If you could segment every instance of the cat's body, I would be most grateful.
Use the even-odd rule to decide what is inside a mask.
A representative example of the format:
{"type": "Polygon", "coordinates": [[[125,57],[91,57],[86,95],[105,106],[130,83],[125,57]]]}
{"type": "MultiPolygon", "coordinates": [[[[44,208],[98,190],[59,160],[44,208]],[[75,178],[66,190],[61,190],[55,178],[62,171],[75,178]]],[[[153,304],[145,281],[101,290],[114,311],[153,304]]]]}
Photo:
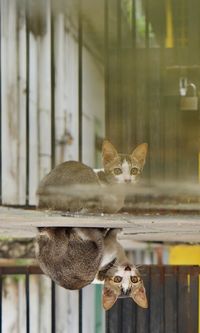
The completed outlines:
{"type": "Polygon", "coordinates": [[[43,179],[40,184],[37,192],[39,199],[38,208],[42,208],[66,211],[76,211],[86,210],[89,212],[95,212],[114,213],[118,211],[123,207],[125,196],[122,191],[115,191],[113,194],[108,191],[98,193],[98,187],[106,187],[109,191],[109,187],[115,184],[134,183],[140,175],[144,165],[147,151],[147,144],[141,144],[133,151],[131,155],[119,154],[110,142],[105,139],[102,149],[104,170],[96,171],[84,164],[76,161],[68,161],[61,164],[56,167],[47,175],[43,179]],[[86,197],[77,190],[75,196],[71,194],[69,189],[65,194],[65,188],[70,189],[77,185],[82,186],[86,185],[87,187],[91,186],[91,192],[95,187],[95,196],[92,192],[91,197],[86,196],[86,197]],[[64,191],[59,193],[60,189],[64,191]]]}
{"type": "Polygon", "coordinates": [[[148,306],[144,286],[138,271],[135,266],[130,263],[123,249],[116,239],[117,229],[108,230],[92,228],[42,228],[36,239],[36,256],[41,267],[45,274],[49,275],[56,283],[67,289],[79,289],[91,283],[95,278],[104,281],[103,298],[103,305],[106,310],[110,308],[116,301],[118,297],[125,295],[133,298],[136,303],[144,308],[148,306]]]}
{"type": "Polygon", "coordinates": [[[42,228],[36,239],[37,244],[36,249],[36,256],[43,271],[53,279],[58,284],[67,289],[79,289],[89,284],[93,281],[98,270],[103,256],[103,233],[98,229],[87,228],[87,229],[83,228],[80,232],[78,228],[42,228]]]}
{"type": "MultiPolygon", "coordinates": [[[[105,281],[105,286],[103,296],[103,302],[105,309],[110,308],[121,294],[125,293],[133,298],[137,303],[143,307],[147,307],[147,302],[143,283],[135,266],[129,263],[121,246],[116,240],[116,230],[109,230],[93,228],[41,228],[36,240],[36,256],[43,271],[53,279],[58,284],[68,289],[79,289],[91,283],[95,277],[105,281]],[[131,282],[131,275],[137,277],[137,282],[131,282]],[[114,281],[117,273],[117,281],[121,278],[121,282],[114,281]]],[[[89,167],[81,163],[73,161],[65,162],[61,164],[51,171],[42,181],[37,192],[39,196],[39,208],[70,211],[79,211],[83,209],[90,211],[117,212],[123,205],[124,199],[124,195],[116,193],[103,196],[101,195],[93,200],[92,204],[77,194],[75,198],[69,195],[65,196],[55,194],[52,189],[61,186],[84,185],[92,185],[109,188],[110,184],[123,183],[133,183],[141,172],[145,162],[147,149],[147,145],[143,144],[137,147],[131,155],[125,155],[119,154],[109,141],[104,141],[102,150],[104,170],[96,172],[89,167]]]]}

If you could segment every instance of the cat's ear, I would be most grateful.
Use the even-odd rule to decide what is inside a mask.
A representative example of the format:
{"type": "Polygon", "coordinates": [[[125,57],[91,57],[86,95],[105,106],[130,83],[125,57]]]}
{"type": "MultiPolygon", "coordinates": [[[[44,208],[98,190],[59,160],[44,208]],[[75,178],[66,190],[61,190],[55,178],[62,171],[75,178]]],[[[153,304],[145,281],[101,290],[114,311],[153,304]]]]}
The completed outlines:
{"type": "Polygon", "coordinates": [[[143,285],[143,284],[139,286],[132,291],[130,296],[131,296],[134,301],[141,307],[144,308],[148,308],[148,302],[145,289],[143,285]]]}
{"type": "Polygon", "coordinates": [[[117,300],[117,296],[118,297],[112,289],[105,287],[104,286],[103,291],[102,300],[103,306],[105,310],[109,310],[114,304],[117,300]]]}
{"type": "Polygon", "coordinates": [[[111,162],[117,158],[118,157],[118,153],[114,146],[107,140],[104,140],[102,146],[102,152],[103,162],[105,166],[106,164],[111,162]]]}
{"type": "Polygon", "coordinates": [[[132,159],[136,159],[138,161],[141,166],[142,169],[145,163],[147,153],[148,149],[148,145],[147,143],[143,143],[143,144],[138,145],[133,151],[131,155],[131,156],[132,159]]]}

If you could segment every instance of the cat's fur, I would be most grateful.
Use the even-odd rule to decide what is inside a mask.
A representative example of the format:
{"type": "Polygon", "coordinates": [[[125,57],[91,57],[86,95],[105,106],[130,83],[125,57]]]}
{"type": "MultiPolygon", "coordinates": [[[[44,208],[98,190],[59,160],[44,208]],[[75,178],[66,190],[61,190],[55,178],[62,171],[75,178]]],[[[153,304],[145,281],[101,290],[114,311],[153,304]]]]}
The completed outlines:
{"type": "MultiPolygon", "coordinates": [[[[122,248],[116,239],[116,231],[112,230],[108,231],[104,229],[90,228],[61,228],[40,228],[39,233],[36,239],[36,256],[43,271],[53,279],[58,284],[67,289],[79,289],[91,283],[95,277],[105,281],[105,285],[103,295],[103,304],[105,309],[109,309],[120,295],[125,293],[131,297],[142,307],[147,307],[147,301],[143,284],[135,267],[129,263],[122,248]],[[130,279],[131,275],[138,277],[138,283],[132,283],[130,279]],[[116,275],[123,277],[120,283],[114,281],[116,275]],[[124,269],[129,266],[128,270],[124,269]]],[[[52,187],[67,186],[79,184],[92,184],[109,187],[110,184],[119,183],[135,182],[142,170],[144,165],[147,151],[147,144],[140,145],[133,151],[131,155],[125,155],[119,154],[110,142],[105,139],[102,149],[104,170],[96,173],[89,167],[81,163],[73,161],[65,162],[61,164],[51,171],[42,181],[38,189],[39,201],[39,208],[45,208],[57,210],[69,210],[78,211],[85,208],[91,211],[98,211],[98,207],[101,206],[101,211],[110,212],[117,212],[123,205],[124,197],[115,193],[114,200],[110,202],[106,205],[107,199],[103,202],[102,199],[96,201],[96,205],[91,206],[85,201],[77,196],[76,198],[57,196],[48,189],[52,187]],[[134,172],[130,172],[134,168],[134,172]]]]}
{"type": "Polygon", "coordinates": [[[118,231],[115,229],[107,231],[102,229],[90,228],[42,228],[36,239],[36,256],[43,271],[53,279],[58,284],[67,289],[79,289],[91,283],[96,278],[104,282],[102,301],[103,305],[106,310],[110,309],[116,301],[118,297],[127,296],[131,297],[138,305],[144,308],[148,307],[145,289],[139,273],[135,266],[130,263],[121,245],[117,242],[116,235],[118,231]],[[131,278],[137,279],[132,283],[131,278]],[[121,281],[115,281],[116,278],[121,279],[121,281]]]}
{"type": "Polygon", "coordinates": [[[69,194],[70,190],[65,194],[64,189],[67,185],[68,189],[76,185],[91,185],[91,191],[95,185],[98,190],[99,186],[103,185],[104,187],[115,184],[134,183],[140,175],[145,162],[147,151],[147,144],[144,143],[135,148],[131,155],[119,154],[112,144],[108,140],[104,140],[102,147],[102,153],[104,170],[98,171],[96,172],[91,168],[82,163],[75,161],[68,161],[61,164],[54,168],[48,175],[44,177],[39,186],[37,193],[39,197],[39,203],[37,207],[57,210],[72,211],[79,211],[84,209],[90,212],[102,212],[113,213],[118,211],[123,207],[125,196],[121,191],[117,192],[113,195],[106,192],[103,196],[101,194],[93,196],[89,200],[80,195],[78,189],[75,197],[69,194]],[[59,189],[63,189],[63,193],[59,193],[59,189]]]}

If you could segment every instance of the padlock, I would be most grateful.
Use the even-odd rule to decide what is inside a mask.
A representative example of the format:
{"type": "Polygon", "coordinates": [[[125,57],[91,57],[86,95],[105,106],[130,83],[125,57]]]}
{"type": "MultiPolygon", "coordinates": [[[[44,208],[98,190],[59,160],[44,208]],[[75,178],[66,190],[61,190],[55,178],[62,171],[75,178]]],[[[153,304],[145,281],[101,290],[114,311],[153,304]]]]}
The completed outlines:
{"type": "Polygon", "coordinates": [[[186,95],[180,97],[180,110],[185,111],[197,111],[198,109],[198,99],[196,85],[192,83],[189,83],[187,86],[186,95]]]}

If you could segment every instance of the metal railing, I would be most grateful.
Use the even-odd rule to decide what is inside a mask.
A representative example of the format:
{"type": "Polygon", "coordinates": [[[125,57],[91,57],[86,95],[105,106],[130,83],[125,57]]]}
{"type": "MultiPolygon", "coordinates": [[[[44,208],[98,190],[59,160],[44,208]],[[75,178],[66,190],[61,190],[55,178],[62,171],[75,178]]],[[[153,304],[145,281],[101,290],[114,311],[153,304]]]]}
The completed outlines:
{"type": "MultiPolygon", "coordinates": [[[[129,298],[118,300],[111,310],[106,312],[106,333],[125,333],[129,331],[133,333],[147,332],[152,333],[158,332],[161,333],[197,333],[199,322],[199,284],[200,266],[159,266],[151,265],[141,267],[141,272],[147,293],[149,304],[148,310],[139,307],[129,298]]],[[[35,266],[11,266],[7,267],[0,267],[0,333],[2,333],[2,322],[6,319],[2,317],[2,276],[19,275],[25,275],[26,318],[26,332],[30,333],[30,300],[29,277],[33,274],[43,274],[39,267],[35,266]]],[[[56,308],[55,285],[52,281],[51,288],[51,333],[56,333],[56,308]]],[[[79,293],[79,323],[78,327],[79,333],[83,332],[82,304],[83,296],[81,290],[79,293]]]]}

